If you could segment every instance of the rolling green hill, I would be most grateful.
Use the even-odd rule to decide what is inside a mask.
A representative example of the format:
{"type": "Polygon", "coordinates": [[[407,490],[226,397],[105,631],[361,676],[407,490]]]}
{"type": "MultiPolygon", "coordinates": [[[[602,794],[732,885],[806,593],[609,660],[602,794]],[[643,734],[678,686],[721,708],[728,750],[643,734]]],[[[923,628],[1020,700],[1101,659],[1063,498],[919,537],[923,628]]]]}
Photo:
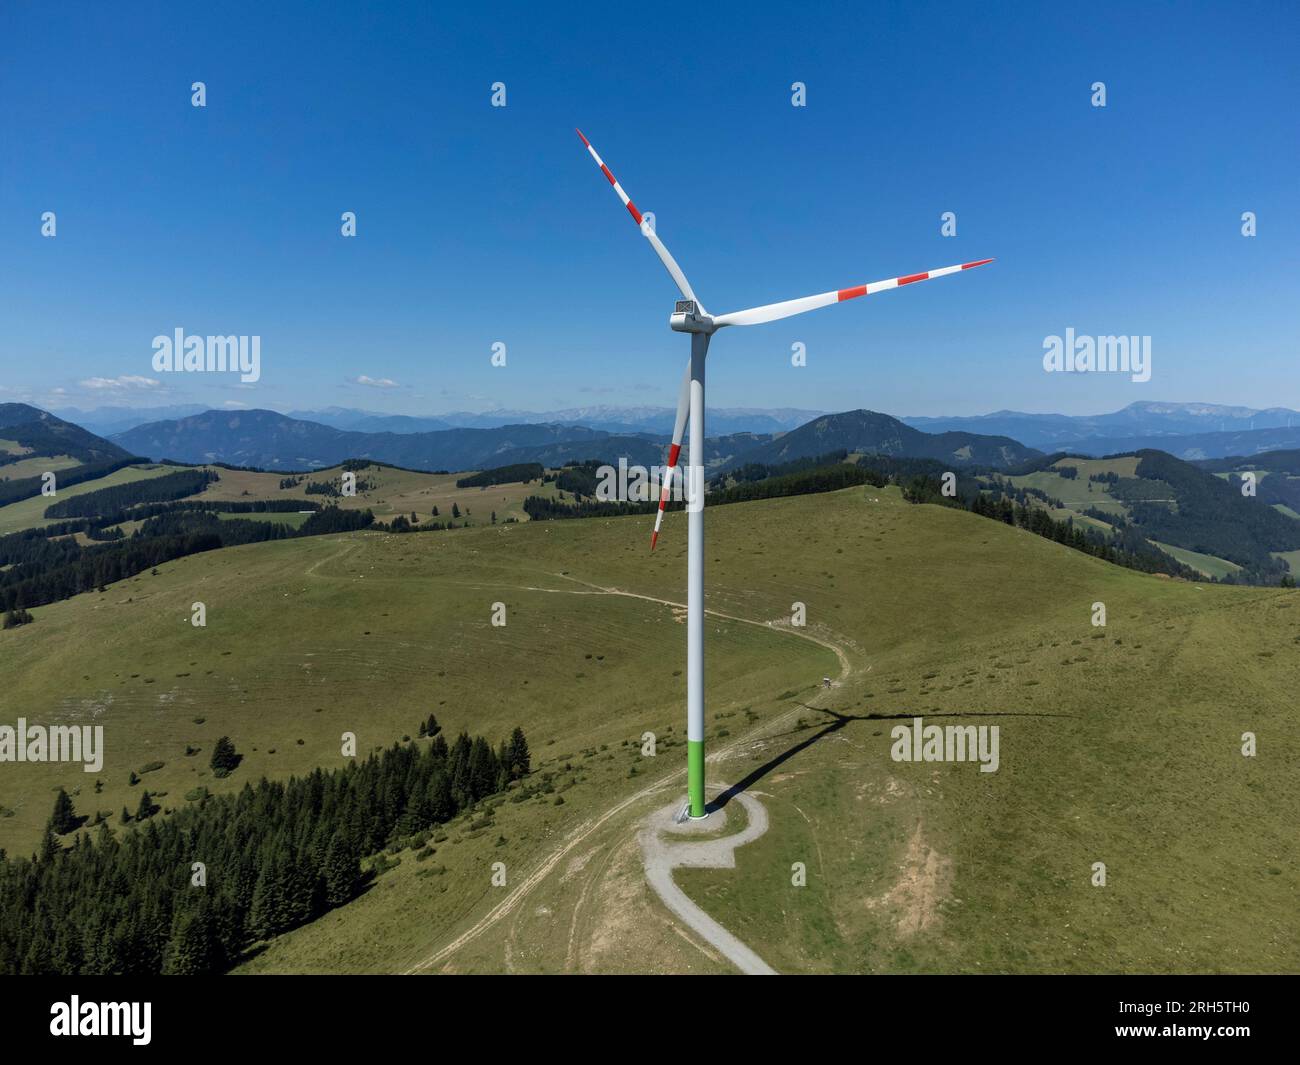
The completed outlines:
{"type": "Polygon", "coordinates": [[[1040,454],[1010,438],[956,431],[931,434],[911,427],[888,415],[862,409],[820,417],[767,443],[747,449],[723,465],[723,471],[748,463],[775,465],[837,451],[904,458],[930,458],[958,466],[980,466],[998,468],[1020,465],[1040,454]]]}
{"type": "MultiPolygon", "coordinates": [[[[0,404],[0,509],[40,497],[52,482],[60,492],[117,472],[132,461],[132,455],[118,446],[47,412],[25,404],[0,404]],[[55,481],[46,482],[52,473],[55,481]]],[[[5,521],[0,517],[0,534],[7,530],[5,521]]]]}
{"type": "Polygon", "coordinates": [[[1240,489],[1243,473],[1252,472],[1256,475],[1257,498],[1287,516],[1300,521],[1300,450],[1291,449],[1268,452],[1248,457],[1237,457],[1200,462],[1198,466],[1215,474],[1240,489]]]}
{"type": "MultiPolygon", "coordinates": [[[[742,851],[737,870],[679,873],[689,893],[778,969],[794,971],[1293,971],[1300,961],[1293,935],[1297,860],[1291,843],[1300,797],[1292,767],[1300,752],[1294,720],[1300,592],[1210,586],[1135,574],[959,509],[905,504],[895,489],[856,488],[709,510],[709,739],[713,782],[745,779],[772,815],[772,830],[742,851]],[[919,714],[1001,726],[1001,769],[891,762],[890,727],[919,714]],[[808,628],[788,627],[793,603],[807,604],[808,628]],[[1259,756],[1241,757],[1242,732],[1259,736],[1259,756]],[[1090,886],[1095,861],[1107,863],[1108,887],[1090,886]],[[794,861],[808,866],[808,887],[790,885],[794,861]],[[1108,626],[1091,625],[1095,602],[1106,603],[1108,626]]],[[[398,742],[432,711],[445,728],[499,736],[521,723],[552,791],[517,804],[503,798],[449,825],[424,862],[408,851],[355,902],[273,942],[244,966],[247,971],[468,971],[726,971],[671,925],[637,868],[636,821],[674,796],[681,763],[684,627],[672,603],[684,599],[684,517],[671,514],[656,553],[646,554],[644,517],[535,523],[409,537],[370,532],[259,544],[189,557],[109,588],[35,610],[38,623],[0,634],[5,720],[103,723],[108,759],[99,777],[65,766],[8,765],[0,776],[0,845],[18,854],[33,848],[59,785],[69,788],[80,813],[107,810],[111,826],[144,785],[174,809],[194,788],[237,789],[246,780],[338,765],[341,733],[355,730],[363,750],[398,742]],[[206,771],[211,744],[222,733],[232,736],[246,762],[222,782],[206,771]],[[660,737],[657,758],[639,754],[646,730],[660,737]],[[189,624],[193,602],[206,603],[207,628],[189,624]],[[507,867],[508,888],[492,887],[491,864],[507,867]],[[506,603],[507,626],[490,625],[495,602],[506,603]],[[129,773],[161,761],[132,786],[129,773]]]]}
{"type": "Polygon", "coordinates": [[[1278,453],[1285,457],[1252,465],[1255,460],[1228,460],[1196,466],[1160,451],[1150,450],[1098,459],[1054,455],[1030,463],[1006,477],[991,476],[985,486],[1011,485],[1059,519],[1067,516],[1126,527],[1207,576],[1275,585],[1289,570],[1279,556],[1300,549],[1300,524],[1283,509],[1292,489],[1286,469],[1298,468],[1295,484],[1300,485],[1300,467],[1286,458],[1300,453],[1278,453]],[[1248,467],[1261,470],[1257,496],[1247,496],[1241,490],[1240,471],[1248,467]]]}
{"type": "Polygon", "coordinates": [[[130,457],[132,453],[77,426],[27,404],[9,403],[0,406],[0,463],[6,463],[15,457],[67,456],[81,463],[88,464],[130,457]]]}

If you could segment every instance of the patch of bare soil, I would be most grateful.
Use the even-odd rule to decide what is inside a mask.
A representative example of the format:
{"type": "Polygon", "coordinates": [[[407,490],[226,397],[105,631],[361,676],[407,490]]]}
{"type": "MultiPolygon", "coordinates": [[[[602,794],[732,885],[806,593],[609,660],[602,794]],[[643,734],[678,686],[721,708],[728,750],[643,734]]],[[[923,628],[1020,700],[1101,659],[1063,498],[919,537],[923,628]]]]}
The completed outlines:
{"type": "Polygon", "coordinates": [[[857,786],[855,797],[858,801],[862,801],[870,795],[873,802],[883,805],[891,803],[909,793],[905,783],[894,777],[887,777],[882,787],[874,782],[865,782],[857,786]]]}
{"type": "Polygon", "coordinates": [[[925,840],[922,825],[919,821],[909,841],[901,866],[899,879],[889,891],[877,898],[869,899],[867,903],[869,909],[884,908],[892,914],[899,937],[907,937],[936,927],[940,920],[939,905],[947,893],[951,878],[951,861],[934,850],[925,840]]]}

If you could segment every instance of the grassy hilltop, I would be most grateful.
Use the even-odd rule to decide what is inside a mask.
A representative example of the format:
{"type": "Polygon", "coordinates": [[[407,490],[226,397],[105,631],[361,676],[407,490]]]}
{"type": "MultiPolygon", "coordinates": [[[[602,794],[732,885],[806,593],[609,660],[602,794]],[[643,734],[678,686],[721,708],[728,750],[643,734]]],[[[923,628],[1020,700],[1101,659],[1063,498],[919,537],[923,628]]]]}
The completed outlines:
{"type": "MultiPolygon", "coordinates": [[[[770,812],[771,831],[739,852],[736,871],[679,871],[678,882],[709,912],[781,971],[1295,971],[1297,761],[1300,737],[1295,725],[1300,592],[1198,585],[1136,574],[963,511],[905,504],[894,489],[858,489],[710,509],[707,577],[709,618],[708,711],[711,780],[749,784],[770,812]],[[1001,768],[891,762],[889,728],[916,715],[944,720],[1001,727],[1001,768]],[[808,629],[793,633],[786,624],[795,601],[807,604],[808,629]],[[1241,757],[1242,732],[1259,736],[1259,757],[1241,757]],[[1091,887],[1092,863],[1106,862],[1109,886],[1091,887]],[[791,863],[807,864],[808,886],[791,887],[791,863]],[[1091,626],[1096,601],[1106,603],[1107,627],[1091,626]]],[[[108,754],[99,796],[92,775],[64,766],[5,765],[0,773],[0,847],[31,850],[60,784],[72,789],[79,813],[119,809],[147,786],[173,808],[198,784],[222,791],[254,778],[340,764],[339,734],[356,731],[362,750],[398,741],[432,711],[450,734],[464,728],[500,739],[521,723],[533,747],[535,773],[553,773],[553,792],[518,804],[501,798],[449,825],[427,861],[409,853],[357,901],[271,943],[247,971],[400,971],[430,961],[462,971],[725,971],[728,967],[673,930],[639,873],[634,824],[681,791],[685,635],[678,611],[653,599],[684,600],[685,518],[673,514],[655,554],[648,555],[646,518],[548,522],[403,536],[363,533],[267,543],[192,556],[94,594],[36,609],[37,623],[4,634],[2,720],[102,722],[108,754]],[[224,782],[206,771],[212,741],[232,736],[246,761],[224,782]],[[639,756],[644,731],[659,735],[658,758],[639,756]],[[189,626],[192,602],[207,603],[207,629],[189,626]],[[131,788],[127,774],[157,760],[165,763],[131,788]],[[507,626],[490,626],[492,603],[507,604],[507,626]],[[495,861],[508,868],[506,889],[489,884],[495,861]],[[445,959],[438,952],[462,932],[471,936],[445,959]]]]}

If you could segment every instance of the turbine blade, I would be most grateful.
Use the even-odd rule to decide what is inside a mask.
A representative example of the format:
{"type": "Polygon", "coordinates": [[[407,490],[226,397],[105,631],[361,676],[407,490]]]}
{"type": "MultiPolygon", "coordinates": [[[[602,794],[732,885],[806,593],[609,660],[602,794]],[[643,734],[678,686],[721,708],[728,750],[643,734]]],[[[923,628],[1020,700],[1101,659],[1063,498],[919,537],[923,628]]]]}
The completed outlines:
{"type": "Polygon", "coordinates": [[[581,130],[576,130],[588,151],[619,197],[656,253],[684,297],[699,303],[684,273],[676,261],[627,194],[581,130]]]}
{"type": "Polygon", "coordinates": [[[655,547],[671,489],[674,469],[677,465],[689,410],[690,396],[690,363],[688,362],[681,384],[672,440],[651,542],[651,551],[655,547]]]}
{"type": "Polygon", "coordinates": [[[781,319],[861,296],[873,294],[913,283],[967,270],[994,261],[989,259],[949,266],[921,273],[892,278],[858,286],[724,314],[713,318],[716,327],[734,325],[740,326],[760,324],[781,319]]]}

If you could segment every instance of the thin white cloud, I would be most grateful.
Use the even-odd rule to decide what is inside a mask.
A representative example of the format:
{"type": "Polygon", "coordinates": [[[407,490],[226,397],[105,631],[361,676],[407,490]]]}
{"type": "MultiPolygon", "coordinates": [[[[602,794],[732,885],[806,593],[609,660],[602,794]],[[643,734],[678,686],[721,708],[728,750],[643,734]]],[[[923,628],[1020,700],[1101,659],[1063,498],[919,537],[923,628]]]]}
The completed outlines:
{"type": "Polygon", "coordinates": [[[115,378],[93,377],[79,381],[81,387],[97,391],[156,391],[163,387],[161,380],[135,375],[120,375],[115,378]]]}
{"type": "Polygon", "coordinates": [[[373,378],[363,374],[356,377],[346,379],[351,383],[360,386],[384,390],[401,388],[403,386],[389,378],[373,378]]]}

